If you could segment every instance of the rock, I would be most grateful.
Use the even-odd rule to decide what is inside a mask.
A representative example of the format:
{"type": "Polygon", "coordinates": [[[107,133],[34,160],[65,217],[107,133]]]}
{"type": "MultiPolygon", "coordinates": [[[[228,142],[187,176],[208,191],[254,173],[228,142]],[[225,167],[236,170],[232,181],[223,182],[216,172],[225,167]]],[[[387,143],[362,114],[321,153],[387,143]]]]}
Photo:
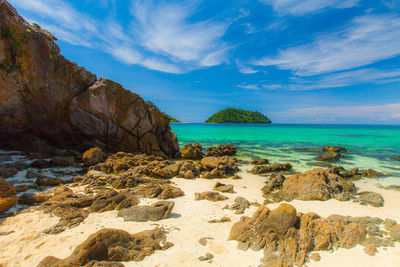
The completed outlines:
{"type": "Polygon", "coordinates": [[[150,184],[148,185],[144,185],[135,187],[134,190],[136,196],[146,198],[151,198],[166,199],[179,197],[184,195],[184,192],[180,189],[174,186],[168,184],[162,185],[154,184],[150,184]]]}
{"type": "Polygon", "coordinates": [[[20,204],[31,205],[41,203],[46,201],[52,196],[48,194],[43,194],[39,193],[35,194],[31,193],[25,193],[19,197],[18,202],[20,204]]]}
{"type": "Polygon", "coordinates": [[[376,178],[383,177],[384,175],[384,174],[371,169],[366,169],[368,170],[364,170],[361,174],[361,176],[369,178],[376,178]]]}
{"type": "Polygon", "coordinates": [[[214,258],[213,254],[212,254],[208,252],[204,255],[206,256],[200,256],[198,259],[201,261],[205,261],[210,260],[214,258]]]}
{"type": "MultiPolygon", "coordinates": [[[[236,223],[232,227],[229,236],[229,240],[234,240],[238,241],[238,248],[245,250],[249,248],[256,250],[264,249],[264,255],[261,266],[303,266],[312,251],[329,250],[340,248],[351,248],[362,242],[367,236],[367,226],[374,226],[378,227],[380,221],[369,217],[359,219],[347,216],[335,216],[329,219],[322,218],[314,213],[308,213],[304,214],[297,212],[295,208],[288,204],[281,204],[279,207],[272,211],[262,204],[251,218],[244,216],[236,223]]],[[[319,256],[313,255],[314,260],[319,260],[319,256]]],[[[370,234],[375,235],[372,231],[370,234]]]]}
{"type": "Polygon", "coordinates": [[[118,212],[118,216],[124,218],[124,221],[132,221],[141,222],[152,221],[156,221],[168,218],[173,208],[175,203],[171,201],[159,201],[154,204],[154,206],[140,206],[123,209],[118,212]]]}
{"type": "Polygon", "coordinates": [[[225,216],[219,219],[214,219],[207,221],[210,223],[220,223],[229,222],[232,220],[228,217],[225,216]]]}
{"type": "Polygon", "coordinates": [[[82,155],[82,160],[85,166],[90,166],[95,165],[101,162],[105,159],[105,155],[101,149],[102,148],[96,147],[94,147],[84,152],[83,157],[82,155]]]}
{"type": "Polygon", "coordinates": [[[212,237],[204,237],[199,239],[199,243],[203,246],[206,246],[208,240],[213,239],[212,237]]]}
{"type": "Polygon", "coordinates": [[[339,200],[348,200],[356,191],[354,183],[339,176],[334,169],[328,169],[326,170],[318,168],[316,169],[310,170],[303,173],[297,173],[285,179],[283,177],[273,176],[271,180],[266,182],[266,187],[263,187],[264,197],[273,201],[278,202],[283,200],[290,201],[294,199],[305,200],[326,200],[331,198],[335,198],[339,200]]]}
{"type": "Polygon", "coordinates": [[[306,162],[307,166],[314,166],[326,168],[331,168],[333,165],[331,163],[325,162],[307,162],[307,164],[306,162]]]}
{"type": "Polygon", "coordinates": [[[216,157],[227,156],[231,156],[236,154],[237,150],[235,145],[229,143],[227,144],[222,144],[217,146],[219,147],[211,146],[209,147],[206,152],[205,157],[216,156],[216,157]]]}
{"type": "Polygon", "coordinates": [[[311,253],[310,258],[311,259],[314,261],[320,261],[321,257],[319,253],[311,253]]]}
{"type": "Polygon", "coordinates": [[[181,162],[177,162],[175,163],[170,165],[164,166],[161,164],[157,166],[152,170],[151,174],[156,177],[168,178],[172,178],[178,175],[182,164],[181,162]]]}
{"type": "Polygon", "coordinates": [[[332,146],[326,146],[322,148],[322,151],[340,152],[342,152],[346,153],[347,151],[344,147],[332,146]]]}
{"type": "Polygon", "coordinates": [[[68,157],[62,156],[57,156],[52,158],[51,163],[53,166],[66,167],[74,165],[75,161],[75,158],[71,156],[66,156],[68,157]]]}
{"type": "Polygon", "coordinates": [[[253,160],[251,163],[251,164],[256,165],[265,165],[269,164],[269,160],[267,159],[260,159],[258,160],[253,160]]]}
{"type": "Polygon", "coordinates": [[[265,185],[262,189],[262,191],[264,195],[265,196],[269,194],[277,189],[281,189],[286,178],[286,177],[280,174],[273,174],[265,181],[265,185]]]}
{"type": "Polygon", "coordinates": [[[359,169],[357,168],[353,168],[352,170],[343,172],[340,173],[340,176],[344,178],[349,179],[354,181],[355,180],[359,180],[361,178],[361,174],[359,174],[359,169]]]}
{"type": "Polygon", "coordinates": [[[48,234],[55,235],[60,233],[66,230],[66,227],[61,224],[57,224],[53,226],[44,230],[43,229],[43,233],[48,234]]]}
{"type": "Polygon", "coordinates": [[[29,191],[27,190],[31,189],[31,186],[24,184],[23,185],[19,185],[15,186],[15,189],[17,193],[24,192],[29,191]]]}
{"type": "Polygon", "coordinates": [[[6,180],[0,177],[0,212],[3,212],[8,210],[16,204],[17,204],[18,198],[16,194],[16,190],[12,184],[6,182],[6,180]]]}
{"type": "Polygon", "coordinates": [[[219,182],[218,182],[214,185],[213,190],[218,191],[224,193],[233,193],[233,190],[234,186],[230,184],[229,185],[223,184],[219,182]]]}
{"type": "Polygon", "coordinates": [[[139,204],[139,201],[133,193],[133,192],[129,190],[124,190],[118,191],[111,190],[113,191],[108,191],[102,192],[96,195],[92,203],[89,208],[89,212],[103,212],[113,210],[120,210],[124,208],[128,208],[139,204]]]}
{"type": "Polygon", "coordinates": [[[386,220],[385,218],[384,225],[385,229],[389,231],[390,231],[393,226],[397,224],[397,222],[395,220],[387,218],[386,220]]]}
{"type": "Polygon", "coordinates": [[[64,180],[63,180],[59,178],[54,178],[43,176],[41,176],[36,179],[36,184],[40,186],[54,186],[59,185],[65,183],[64,180]]]}
{"type": "Polygon", "coordinates": [[[75,248],[71,255],[63,260],[50,256],[43,259],[38,265],[38,267],[63,266],[96,266],[94,265],[84,265],[98,261],[141,261],[147,256],[151,255],[155,250],[166,249],[172,246],[173,244],[166,241],[166,236],[163,229],[155,228],[157,229],[140,232],[132,235],[125,231],[117,229],[106,229],[108,228],[97,231],[97,232],[89,236],[87,240],[75,248]]]}
{"type": "Polygon", "coordinates": [[[119,262],[114,262],[96,261],[91,261],[91,262],[83,266],[86,267],[125,267],[125,265],[119,262]]]}
{"type": "Polygon", "coordinates": [[[192,144],[188,144],[184,146],[180,152],[180,155],[182,159],[186,159],[199,160],[203,157],[203,152],[201,144],[197,143],[192,144]]]}
{"type": "Polygon", "coordinates": [[[222,201],[228,199],[228,198],[222,195],[218,192],[206,191],[208,192],[196,193],[195,194],[195,200],[207,200],[215,202],[218,201],[222,201]]]}
{"type": "Polygon", "coordinates": [[[378,252],[376,247],[372,245],[364,247],[364,249],[363,249],[366,254],[370,256],[373,256],[378,252]]]}
{"type": "Polygon", "coordinates": [[[21,171],[29,167],[29,165],[25,162],[21,161],[17,161],[17,162],[10,163],[5,166],[9,167],[14,168],[18,170],[19,171],[21,171]]]}
{"type": "Polygon", "coordinates": [[[106,148],[112,150],[138,151],[172,158],[179,150],[177,139],[169,125],[169,119],[159,111],[152,108],[140,97],[116,83],[102,78],[97,80],[96,76],[63,57],[54,37],[48,32],[42,29],[38,25],[32,26],[18,14],[16,10],[6,1],[2,1],[0,8],[0,20],[2,24],[2,33],[0,39],[2,50],[2,61],[9,67],[0,69],[0,93],[2,97],[0,103],[0,135],[0,147],[11,148],[23,150],[36,146],[34,140],[37,136],[56,147],[87,148],[102,144],[106,148]],[[31,139],[32,142],[22,142],[21,139],[31,139]],[[28,134],[35,138],[26,138],[28,134]],[[9,29],[12,34],[6,34],[9,29]]]}
{"type": "Polygon", "coordinates": [[[251,171],[254,174],[260,174],[274,172],[287,171],[291,169],[292,167],[293,166],[289,163],[277,164],[272,163],[274,164],[266,165],[261,165],[253,167],[251,171]]]}
{"type": "Polygon", "coordinates": [[[400,161],[400,156],[398,156],[396,157],[392,158],[397,161],[400,161]]]}
{"type": "Polygon", "coordinates": [[[208,156],[210,157],[204,157],[201,161],[201,163],[207,171],[202,173],[202,177],[207,179],[212,178],[217,178],[219,177],[224,178],[235,175],[239,170],[235,160],[230,158],[227,156],[218,157],[212,156],[208,156]]]}
{"type": "Polygon", "coordinates": [[[243,214],[245,210],[245,209],[250,207],[250,204],[248,200],[244,198],[239,196],[240,197],[236,197],[233,204],[229,207],[229,209],[234,210],[236,210],[235,214],[243,214]]]}
{"type": "Polygon", "coordinates": [[[50,161],[42,159],[40,159],[33,161],[30,165],[30,167],[34,168],[38,168],[42,169],[46,168],[50,168],[52,165],[50,161]]]}
{"type": "Polygon", "coordinates": [[[361,192],[357,193],[356,198],[352,201],[357,202],[358,202],[362,205],[370,205],[374,207],[382,207],[384,203],[384,199],[383,199],[382,195],[379,194],[374,192],[366,191],[361,192]]]}
{"type": "Polygon", "coordinates": [[[400,241],[400,225],[398,224],[394,225],[393,225],[390,230],[391,230],[390,234],[393,240],[396,241],[400,241]]]}
{"type": "Polygon", "coordinates": [[[341,154],[338,153],[333,151],[326,151],[325,153],[321,155],[316,157],[315,159],[321,161],[326,161],[331,162],[340,160],[341,154]]]}
{"type": "Polygon", "coordinates": [[[18,169],[11,167],[0,167],[0,177],[6,178],[16,175],[18,173],[18,169]]]}

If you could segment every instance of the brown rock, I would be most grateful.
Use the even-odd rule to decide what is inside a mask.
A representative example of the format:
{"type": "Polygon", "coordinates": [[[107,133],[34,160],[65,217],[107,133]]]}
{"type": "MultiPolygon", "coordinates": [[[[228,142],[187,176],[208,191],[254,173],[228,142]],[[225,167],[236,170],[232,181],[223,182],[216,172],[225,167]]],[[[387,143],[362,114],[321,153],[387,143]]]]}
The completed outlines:
{"type": "Polygon", "coordinates": [[[16,195],[16,191],[13,185],[6,182],[6,180],[0,177],[0,212],[3,212],[8,210],[16,204],[18,200],[18,198],[16,195]]]}
{"type": "Polygon", "coordinates": [[[201,144],[197,143],[192,144],[188,144],[184,146],[180,152],[180,155],[182,159],[186,159],[199,160],[203,157],[203,153],[201,144]]]}
{"type": "Polygon", "coordinates": [[[347,151],[344,147],[332,146],[326,146],[321,149],[324,151],[338,152],[342,152],[346,153],[347,151]]]}
{"type": "Polygon", "coordinates": [[[230,184],[229,185],[223,184],[219,182],[218,182],[214,185],[213,190],[218,191],[224,193],[233,193],[233,190],[234,186],[230,184]]]}
{"type": "Polygon", "coordinates": [[[105,155],[101,149],[102,148],[96,147],[94,147],[84,152],[83,157],[82,155],[82,160],[85,166],[91,166],[97,164],[101,162],[105,159],[105,155]]]}
{"type": "Polygon", "coordinates": [[[75,162],[75,158],[72,156],[66,156],[68,157],[62,156],[57,156],[53,158],[52,157],[51,164],[55,166],[65,167],[69,166],[74,165],[75,162]]]}
{"type": "Polygon", "coordinates": [[[29,191],[27,190],[31,189],[31,186],[24,184],[23,185],[19,185],[15,186],[15,189],[17,193],[22,192],[29,191]]]}
{"type": "Polygon", "coordinates": [[[17,11],[6,1],[2,1],[0,8],[1,34],[0,38],[2,61],[6,67],[0,68],[0,93],[2,97],[0,103],[0,141],[0,147],[17,147],[24,149],[34,143],[20,142],[29,132],[34,137],[40,137],[53,145],[86,148],[101,144],[111,150],[117,150],[137,151],[169,157],[173,157],[179,150],[177,139],[169,125],[169,119],[160,112],[152,108],[137,95],[125,89],[120,85],[109,80],[103,79],[97,80],[96,76],[66,59],[62,56],[53,36],[48,32],[42,29],[38,25],[32,26],[28,22],[18,15],[17,11]]]}
{"type": "Polygon", "coordinates": [[[198,259],[201,261],[205,261],[210,260],[214,258],[213,254],[212,254],[208,252],[204,255],[206,256],[200,256],[198,259]]]}
{"type": "Polygon", "coordinates": [[[396,241],[400,241],[400,225],[398,224],[394,225],[393,225],[390,230],[391,230],[390,234],[393,240],[396,241]]]}
{"type": "Polygon", "coordinates": [[[13,167],[0,167],[0,177],[6,178],[16,175],[18,173],[18,169],[13,167]]]}
{"type": "Polygon", "coordinates": [[[52,195],[37,193],[39,194],[25,193],[19,197],[18,202],[20,204],[31,205],[44,202],[48,200],[51,196],[52,195]]]}
{"type": "Polygon", "coordinates": [[[50,168],[52,165],[50,161],[42,159],[40,159],[33,161],[30,165],[30,167],[34,168],[38,168],[42,169],[46,168],[50,168]]]}
{"type": "Polygon", "coordinates": [[[292,167],[293,166],[289,163],[285,163],[281,164],[277,164],[263,165],[256,166],[252,168],[251,172],[255,174],[260,174],[272,172],[286,171],[291,169],[292,167]]]}
{"type": "Polygon", "coordinates": [[[206,191],[208,192],[196,193],[195,194],[195,200],[207,200],[215,202],[218,201],[222,201],[228,199],[228,198],[222,195],[218,192],[206,191]]]}
{"type": "Polygon", "coordinates": [[[118,216],[124,218],[124,221],[132,221],[141,222],[152,221],[156,221],[168,218],[173,208],[175,203],[171,201],[158,201],[152,206],[146,206],[148,205],[134,207],[123,209],[118,212],[118,216]]]}
{"type": "Polygon", "coordinates": [[[229,209],[234,210],[236,210],[235,214],[243,214],[245,210],[245,209],[250,207],[250,204],[248,200],[244,198],[239,196],[240,197],[236,197],[233,204],[229,207],[229,209]]]}
{"type": "Polygon", "coordinates": [[[251,164],[256,165],[265,165],[269,164],[269,160],[267,159],[260,159],[258,160],[253,160],[251,163],[251,164]]]}
{"type": "Polygon", "coordinates": [[[222,144],[217,147],[212,146],[208,148],[206,153],[205,156],[206,157],[214,156],[218,157],[225,156],[231,156],[236,154],[237,150],[235,145],[229,143],[227,144],[222,144]]]}
{"type": "Polygon", "coordinates": [[[166,237],[164,231],[161,229],[157,229],[145,231],[132,235],[125,231],[116,229],[103,229],[89,236],[87,240],[77,247],[74,250],[70,256],[62,260],[51,256],[45,258],[39,263],[38,267],[82,266],[93,261],[141,261],[147,256],[151,255],[155,250],[166,249],[172,246],[172,243],[166,242],[166,237]]]}
{"type": "Polygon", "coordinates": [[[373,256],[378,252],[376,247],[372,245],[364,247],[364,249],[363,249],[366,254],[370,256],[373,256]]]}
{"type": "Polygon", "coordinates": [[[41,176],[36,179],[36,184],[40,186],[54,186],[59,185],[66,182],[63,180],[59,178],[54,178],[43,176],[41,176]]]}
{"type": "Polygon", "coordinates": [[[314,261],[320,261],[321,257],[319,253],[311,253],[310,258],[311,259],[314,261]]]}
{"type": "Polygon", "coordinates": [[[225,216],[219,219],[214,219],[207,221],[210,223],[220,223],[229,222],[232,220],[228,217],[225,216]]]}
{"type": "Polygon", "coordinates": [[[382,207],[384,203],[384,199],[383,199],[382,195],[379,194],[375,192],[365,191],[358,193],[353,201],[355,202],[359,202],[362,205],[370,205],[374,207],[382,207]]]}
{"type": "Polygon", "coordinates": [[[338,153],[333,151],[326,151],[325,153],[321,155],[316,157],[316,160],[322,161],[326,161],[331,162],[339,160],[341,156],[342,155],[338,153]]]}
{"type": "Polygon", "coordinates": [[[383,177],[384,175],[384,174],[371,169],[366,169],[368,170],[364,170],[361,174],[361,176],[369,178],[376,178],[383,177]]]}

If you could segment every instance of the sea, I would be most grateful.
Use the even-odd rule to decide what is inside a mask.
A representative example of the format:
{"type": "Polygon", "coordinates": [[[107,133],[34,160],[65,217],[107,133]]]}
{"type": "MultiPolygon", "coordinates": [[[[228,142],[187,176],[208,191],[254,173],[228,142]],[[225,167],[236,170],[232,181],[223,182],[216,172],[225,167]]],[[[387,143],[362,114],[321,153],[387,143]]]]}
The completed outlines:
{"type": "Polygon", "coordinates": [[[303,171],[307,169],[316,168],[319,163],[315,159],[321,152],[309,150],[326,146],[343,146],[348,150],[339,161],[332,164],[343,166],[346,170],[357,167],[362,170],[370,168],[382,172],[388,177],[400,179],[400,162],[392,159],[400,154],[400,125],[344,125],[268,124],[234,124],[176,123],[171,123],[171,127],[177,136],[181,147],[189,143],[199,142],[205,148],[212,145],[231,143],[238,147],[238,158],[245,160],[265,158],[277,163],[288,162],[292,164],[297,171],[303,171]]]}

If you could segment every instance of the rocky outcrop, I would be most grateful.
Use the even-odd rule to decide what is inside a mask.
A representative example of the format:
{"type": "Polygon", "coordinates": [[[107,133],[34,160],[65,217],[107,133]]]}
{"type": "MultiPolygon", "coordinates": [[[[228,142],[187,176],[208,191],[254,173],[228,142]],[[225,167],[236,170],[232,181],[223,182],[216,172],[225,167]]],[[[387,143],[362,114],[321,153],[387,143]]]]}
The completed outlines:
{"type": "Polygon", "coordinates": [[[214,202],[220,201],[224,201],[224,200],[228,199],[228,198],[218,192],[208,191],[200,193],[195,193],[195,200],[206,200],[214,202]]]}
{"type": "Polygon", "coordinates": [[[384,175],[383,173],[370,169],[366,169],[368,170],[364,170],[361,174],[361,176],[368,178],[376,178],[383,177],[384,175]]]}
{"type": "Polygon", "coordinates": [[[393,238],[388,238],[389,233],[380,230],[380,225],[383,221],[379,218],[363,217],[356,217],[332,215],[325,219],[314,213],[308,213],[304,214],[296,211],[294,207],[288,204],[281,204],[277,209],[271,210],[262,204],[251,218],[244,216],[236,223],[232,226],[228,240],[237,240],[239,249],[247,250],[249,248],[256,250],[264,249],[264,257],[261,266],[301,266],[308,261],[309,255],[311,251],[332,250],[339,248],[352,248],[358,244],[360,244],[366,247],[373,245],[378,246],[386,246],[393,245],[395,230],[392,229],[397,226],[392,226],[391,234],[393,238]]]}
{"type": "Polygon", "coordinates": [[[192,144],[188,144],[184,146],[180,152],[180,156],[182,159],[186,159],[199,160],[203,157],[203,154],[202,145],[198,143],[194,143],[192,146],[192,144]]]}
{"type": "Polygon", "coordinates": [[[365,191],[358,193],[353,201],[355,202],[359,202],[362,205],[370,205],[374,207],[381,207],[384,205],[384,201],[383,196],[375,192],[365,191]]]}
{"type": "Polygon", "coordinates": [[[316,157],[316,160],[323,161],[333,162],[339,160],[341,156],[341,154],[337,152],[332,151],[328,150],[330,151],[327,151],[323,154],[319,156],[316,157]]]}
{"type": "Polygon", "coordinates": [[[216,147],[214,146],[210,146],[207,150],[205,157],[214,156],[220,157],[223,156],[231,156],[236,154],[237,150],[236,146],[232,144],[228,143],[229,144],[221,144],[216,147]]]}
{"type": "Polygon", "coordinates": [[[263,189],[264,196],[267,200],[271,201],[279,202],[283,200],[290,201],[295,199],[304,200],[326,200],[332,198],[340,200],[349,200],[352,195],[356,193],[356,189],[354,184],[352,181],[343,179],[334,168],[325,170],[320,168],[310,170],[303,173],[297,173],[287,178],[282,175],[271,175],[263,189]]]}
{"type": "Polygon", "coordinates": [[[251,164],[256,165],[265,165],[269,164],[269,160],[267,159],[260,159],[258,160],[253,160],[251,163],[251,164]]]}
{"type": "Polygon", "coordinates": [[[4,179],[0,177],[0,212],[3,212],[8,210],[16,204],[18,200],[18,198],[16,194],[16,191],[13,185],[8,183],[4,179]]]}
{"type": "MultiPolygon", "coordinates": [[[[166,242],[166,236],[163,229],[155,228],[157,229],[140,232],[132,235],[123,230],[115,229],[103,229],[89,236],[87,240],[74,249],[74,250],[70,256],[62,260],[51,256],[44,258],[38,265],[38,267],[86,266],[112,266],[110,265],[90,265],[95,263],[98,261],[113,262],[118,261],[141,261],[147,256],[153,254],[155,250],[164,250],[174,245],[170,242],[166,242]]],[[[120,265],[111,265],[115,267],[120,265]]]]}
{"type": "Polygon", "coordinates": [[[96,76],[63,57],[51,34],[37,26],[33,26],[26,22],[7,1],[1,0],[0,7],[0,147],[26,149],[34,147],[33,143],[36,138],[41,138],[56,146],[62,147],[71,146],[83,149],[100,145],[110,150],[137,151],[167,157],[173,157],[179,150],[177,139],[169,126],[169,119],[160,112],[152,108],[139,96],[125,89],[120,85],[112,81],[102,78],[98,80],[96,76]]]}
{"type": "Polygon", "coordinates": [[[94,147],[84,152],[83,156],[82,157],[82,162],[83,162],[85,166],[90,166],[95,165],[101,162],[105,159],[106,156],[104,152],[98,147],[94,147]]]}
{"type": "Polygon", "coordinates": [[[225,193],[233,193],[234,186],[230,184],[225,184],[218,182],[214,185],[213,190],[225,193]]]}
{"type": "Polygon", "coordinates": [[[347,152],[346,148],[337,146],[326,146],[322,148],[322,151],[340,152],[344,152],[345,153],[347,152]]]}

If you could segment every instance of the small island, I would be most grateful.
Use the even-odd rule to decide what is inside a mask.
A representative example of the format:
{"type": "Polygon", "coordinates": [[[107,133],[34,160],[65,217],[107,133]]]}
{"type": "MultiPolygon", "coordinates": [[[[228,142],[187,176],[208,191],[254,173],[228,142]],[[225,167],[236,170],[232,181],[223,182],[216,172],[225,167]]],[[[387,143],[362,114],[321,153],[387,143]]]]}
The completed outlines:
{"type": "Polygon", "coordinates": [[[176,119],[164,112],[159,109],[157,105],[150,101],[146,101],[146,103],[150,105],[150,107],[155,109],[161,112],[167,117],[170,119],[170,122],[180,123],[182,122],[176,119]]]}
{"type": "Polygon", "coordinates": [[[204,122],[207,123],[271,123],[271,120],[267,117],[261,113],[256,111],[255,112],[234,108],[227,108],[225,109],[220,111],[213,115],[204,122]]]}

